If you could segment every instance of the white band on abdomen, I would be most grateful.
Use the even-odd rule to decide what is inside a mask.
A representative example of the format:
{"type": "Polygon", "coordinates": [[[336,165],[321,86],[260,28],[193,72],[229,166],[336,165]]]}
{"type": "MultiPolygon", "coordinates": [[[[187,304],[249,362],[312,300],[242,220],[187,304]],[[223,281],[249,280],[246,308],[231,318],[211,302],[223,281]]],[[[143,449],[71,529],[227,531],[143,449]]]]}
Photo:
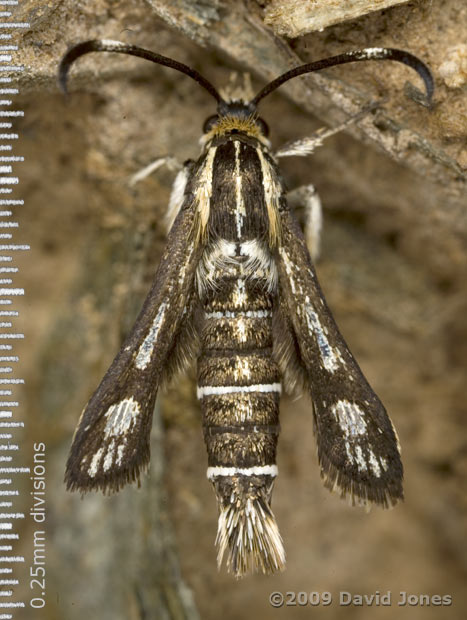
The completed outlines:
{"type": "Polygon", "coordinates": [[[207,478],[211,480],[216,477],[223,476],[232,476],[236,475],[253,476],[267,475],[272,477],[276,477],[278,473],[277,465],[256,466],[247,468],[231,467],[224,467],[220,466],[212,467],[208,467],[207,472],[207,478]]]}
{"type": "Polygon", "coordinates": [[[233,311],[218,311],[207,313],[205,313],[205,319],[213,319],[236,318],[267,318],[272,316],[272,310],[263,309],[261,310],[233,311]]]}
{"type": "Polygon", "coordinates": [[[227,394],[232,393],[247,393],[256,392],[267,393],[274,392],[281,393],[281,383],[274,383],[272,384],[263,384],[239,386],[207,386],[197,387],[197,397],[200,399],[206,396],[227,394]]]}

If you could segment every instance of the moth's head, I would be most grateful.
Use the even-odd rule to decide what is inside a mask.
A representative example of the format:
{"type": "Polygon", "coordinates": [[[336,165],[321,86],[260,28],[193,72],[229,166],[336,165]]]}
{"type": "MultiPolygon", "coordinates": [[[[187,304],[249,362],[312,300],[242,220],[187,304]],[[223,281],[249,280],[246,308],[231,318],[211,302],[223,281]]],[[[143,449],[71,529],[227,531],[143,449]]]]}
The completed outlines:
{"type": "Polygon", "coordinates": [[[269,129],[264,120],[258,117],[256,107],[254,104],[240,100],[233,100],[231,101],[221,101],[218,106],[217,113],[207,118],[203,126],[203,136],[202,141],[207,142],[216,137],[221,137],[230,135],[241,134],[263,141],[267,140],[269,129]]]}

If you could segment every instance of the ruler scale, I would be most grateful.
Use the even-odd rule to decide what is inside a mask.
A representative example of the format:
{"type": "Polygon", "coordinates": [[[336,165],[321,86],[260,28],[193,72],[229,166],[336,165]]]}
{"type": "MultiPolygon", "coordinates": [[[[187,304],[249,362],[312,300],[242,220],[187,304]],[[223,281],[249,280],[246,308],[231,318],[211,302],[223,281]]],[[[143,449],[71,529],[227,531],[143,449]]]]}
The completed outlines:
{"type": "Polygon", "coordinates": [[[44,607],[45,590],[35,590],[30,600],[18,600],[21,594],[29,591],[29,574],[28,559],[18,553],[18,549],[24,549],[20,539],[29,532],[22,525],[29,515],[23,511],[25,506],[21,504],[21,489],[28,488],[23,476],[30,476],[30,468],[25,466],[25,458],[21,461],[20,441],[24,427],[20,390],[25,381],[17,373],[18,356],[16,352],[17,344],[24,339],[24,334],[14,325],[19,313],[15,306],[16,302],[26,291],[17,283],[20,274],[16,264],[19,253],[29,250],[29,246],[21,242],[19,226],[15,218],[23,203],[23,199],[12,196],[13,191],[17,192],[20,184],[19,168],[25,159],[18,151],[18,123],[24,116],[24,111],[17,107],[15,100],[20,90],[13,84],[23,70],[19,48],[12,42],[15,31],[29,29],[29,23],[15,21],[11,10],[20,3],[13,0],[0,1],[0,620],[9,620],[25,613],[25,608],[44,607]],[[30,602],[36,594],[40,600],[35,605],[30,602]]]}

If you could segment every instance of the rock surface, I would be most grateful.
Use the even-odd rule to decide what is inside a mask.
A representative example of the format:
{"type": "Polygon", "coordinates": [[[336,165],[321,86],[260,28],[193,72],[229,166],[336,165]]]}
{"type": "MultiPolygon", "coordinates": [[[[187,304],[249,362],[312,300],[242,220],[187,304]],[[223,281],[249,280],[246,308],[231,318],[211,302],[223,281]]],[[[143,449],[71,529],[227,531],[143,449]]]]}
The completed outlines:
{"type": "MultiPolygon", "coordinates": [[[[228,1],[102,0],[52,3],[30,1],[15,7],[14,20],[29,20],[32,28],[17,35],[26,71],[20,76],[18,109],[25,109],[25,119],[18,123],[18,151],[28,159],[19,172],[25,205],[18,214],[21,241],[32,245],[31,253],[18,259],[26,295],[22,312],[27,345],[20,354],[26,379],[30,436],[47,442],[49,519],[48,606],[38,618],[195,618],[196,612],[183,583],[191,588],[201,617],[232,619],[243,616],[277,617],[267,600],[271,591],[331,591],[336,602],[341,590],[364,594],[391,591],[396,602],[400,592],[453,595],[454,605],[443,609],[443,618],[461,618],[465,599],[466,444],[465,421],[467,215],[465,185],[465,103],[463,90],[447,80],[442,68],[461,41],[466,8],[455,0],[412,2],[361,17],[289,42],[277,38],[266,24],[260,3],[228,1]],[[284,174],[290,188],[311,182],[318,188],[325,210],[323,249],[318,271],[327,299],[353,352],[390,413],[401,439],[406,476],[406,502],[392,511],[373,510],[369,515],[348,506],[322,488],[316,459],[309,401],[283,402],[274,506],[288,554],[287,572],[271,578],[257,576],[238,582],[216,569],[214,543],[217,516],[214,496],[205,478],[206,459],[192,373],[175,381],[160,403],[164,429],[155,427],[151,477],[143,478],[141,490],[127,489],[114,497],[88,496],[83,499],[67,494],[61,482],[66,455],[80,411],[113,358],[144,297],[164,243],[163,218],[174,174],[163,169],[132,189],[128,177],[160,155],[171,154],[182,160],[197,157],[202,123],[214,112],[213,101],[187,77],[136,59],[94,53],[73,67],[67,100],[57,91],[56,76],[58,61],[69,46],[81,40],[101,37],[118,39],[144,46],[193,66],[219,87],[227,83],[231,70],[250,70],[256,90],[290,66],[364,46],[398,46],[419,55],[432,67],[437,86],[434,110],[426,110],[409,97],[404,81],[420,84],[411,71],[389,63],[341,67],[291,83],[266,101],[261,109],[275,146],[311,133],[325,122],[333,126],[369,100],[389,96],[381,111],[350,132],[331,139],[311,158],[284,161],[284,174]],[[184,582],[179,578],[177,548],[184,582]]],[[[439,618],[439,607],[395,607],[399,619],[439,618]]],[[[352,608],[361,620],[375,616],[372,607],[352,608]]],[[[302,614],[316,619],[328,612],[308,605],[302,614]]],[[[333,603],[333,618],[347,617],[350,608],[333,603]]]]}

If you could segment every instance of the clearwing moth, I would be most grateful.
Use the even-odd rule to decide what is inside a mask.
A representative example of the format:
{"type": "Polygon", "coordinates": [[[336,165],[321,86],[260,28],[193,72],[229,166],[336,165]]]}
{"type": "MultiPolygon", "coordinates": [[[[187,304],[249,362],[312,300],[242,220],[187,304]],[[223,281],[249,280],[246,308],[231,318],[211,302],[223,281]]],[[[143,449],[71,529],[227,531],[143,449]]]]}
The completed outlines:
{"type": "Polygon", "coordinates": [[[291,78],[335,65],[364,60],[394,60],[409,66],[423,79],[429,102],[433,93],[433,79],[427,66],[413,55],[397,49],[375,48],[349,52],[294,68],[269,83],[250,101],[239,99],[224,100],[212,84],[191,67],[150,51],[111,40],[90,40],[74,46],[62,59],[58,78],[64,91],[70,66],[78,57],[91,52],[115,52],[138,56],[187,74],[209,92],[217,102],[217,112],[204,124],[200,159],[186,162],[176,177],[170,203],[174,217],[167,244],[151,289],[132,330],[80,417],[67,463],[65,479],[68,490],[113,492],[138,479],[149,463],[151,422],[158,387],[195,355],[198,361],[198,396],[203,414],[203,429],[208,455],[207,477],[213,484],[219,508],[217,542],[219,567],[226,553],[228,570],[238,577],[252,571],[275,572],[285,566],[285,552],[271,506],[272,489],[277,472],[276,449],[279,427],[279,402],[282,386],[289,392],[298,385],[311,396],[321,474],[328,489],[336,489],[355,504],[377,504],[388,508],[403,498],[403,472],[397,435],[383,405],[366,380],[339,331],[321,291],[303,233],[288,203],[277,161],[278,156],[310,154],[317,139],[303,139],[274,154],[269,143],[267,124],[257,115],[258,102],[291,78]]]}

